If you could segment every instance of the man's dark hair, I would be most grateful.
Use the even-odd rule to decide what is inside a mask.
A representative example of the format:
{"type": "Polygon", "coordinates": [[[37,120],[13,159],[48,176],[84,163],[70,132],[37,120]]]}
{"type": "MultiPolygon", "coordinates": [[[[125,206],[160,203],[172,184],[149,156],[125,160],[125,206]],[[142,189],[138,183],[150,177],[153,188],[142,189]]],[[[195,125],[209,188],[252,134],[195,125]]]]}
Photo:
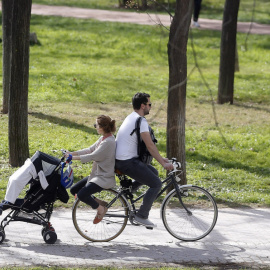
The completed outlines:
{"type": "Polygon", "coordinates": [[[137,93],[133,96],[132,101],[133,109],[139,110],[141,106],[141,104],[147,104],[148,100],[149,97],[150,99],[150,95],[146,93],[143,93],[139,92],[137,93]]]}

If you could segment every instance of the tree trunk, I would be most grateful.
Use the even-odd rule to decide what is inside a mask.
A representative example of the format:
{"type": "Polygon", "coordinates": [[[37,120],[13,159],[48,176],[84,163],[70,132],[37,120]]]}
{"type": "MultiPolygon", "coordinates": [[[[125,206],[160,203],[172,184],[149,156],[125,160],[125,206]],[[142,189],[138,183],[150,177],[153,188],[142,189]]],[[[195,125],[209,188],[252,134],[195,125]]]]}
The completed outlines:
{"type": "Polygon", "coordinates": [[[237,47],[237,43],[236,41],[235,52],[235,72],[239,72],[240,71],[239,62],[238,51],[237,47]]]}
{"type": "Polygon", "coordinates": [[[188,35],[193,7],[193,1],[185,0],[177,0],[175,11],[175,15],[171,23],[168,47],[169,75],[168,104],[167,119],[167,154],[168,158],[174,157],[181,162],[183,171],[182,178],[182,184],[186,183],[186,170],[185,139],[185,123],[186,101],[186,91],[187,69],[187,59],[186,55],[187,47],[188,35]]]}
{"type": "Polygon", "coordinates": [[[239,7],[240,0],[226,0],[224,10],[221,39],[220,58],[219,83],[218,88],[218,98],[217,102],[221,104],[228,103],[233,104],[234,90],[234,83],[235,61],[236,44],[237,26],[237,19],[239,7]]]}
{"type": "Polygon", "coordinates": [[[21,166],[29,156],[28,133],[28,90],[29,68],[29,45],[30,23],[32,0],[14,0],[12,27],[12,48],[11,65],[10,84],[9,107],[9,146],[10,164],[16,167],[21,166]]]}
{"type": "Polygon", "coordinates": [[[11,37],[12,15],[13,5],[14,1],[12,0],[2,0],[2,21],[3,43],[3,62],[2,66],[3,70],[3,108],[2,112],[6,114],[8,113],[9,91],[10,75],[11,53],[11,37]]]}

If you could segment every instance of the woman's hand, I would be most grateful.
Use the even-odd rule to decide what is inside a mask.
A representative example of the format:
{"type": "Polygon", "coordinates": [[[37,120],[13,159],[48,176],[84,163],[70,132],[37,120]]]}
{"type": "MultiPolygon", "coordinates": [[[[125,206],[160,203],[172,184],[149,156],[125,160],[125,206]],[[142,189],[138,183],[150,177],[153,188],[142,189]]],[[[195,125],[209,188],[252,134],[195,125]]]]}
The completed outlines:
{"type": "Polygon", "coordinates": [[[72,152],[71,152],[67,150],[65,154],[65,158],[68,158],[70,154],[71,156],[72,154],[72,160],[80,160],[80,156],[78,155],[76,151],[72,152]]]}

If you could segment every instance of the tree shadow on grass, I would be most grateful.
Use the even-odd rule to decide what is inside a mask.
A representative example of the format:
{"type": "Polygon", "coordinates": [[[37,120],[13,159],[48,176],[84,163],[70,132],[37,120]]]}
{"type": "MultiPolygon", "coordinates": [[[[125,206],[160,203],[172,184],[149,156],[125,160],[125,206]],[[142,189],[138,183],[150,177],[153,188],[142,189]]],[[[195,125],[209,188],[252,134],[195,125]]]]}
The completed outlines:
{"type": "Polygon", "coordinates": [[[262,167],[258,166],[252,166],[252,167],[236,161],[228,161],[214,157],[208,157],[198,153],[190,152],[186,152],[187,159],[191,159],[199,161],[201,161],[204,163],[208,163],[214,166],[222,168],[233,169],[238,169],[243,170],[250,173],[256,173],[254,174],[265,176],[269,176],[270,172],[270,170],[267,168],[262,167]]]}
{"type": "MultiPolygon", "coordinates": [[[[204,155],[195,152],[191,152],[187,150],[186,153],[186,160],[189,161],[189,160],[200,161],[203,163],[207,163],[217,167],[231,169],[238,169],[243,170],[250,173],[254,173],[258,175],[267,176],[270,174],[270,169],[258,166],[252,166],[252,167],[236,161],[227,161],[220,158],[214,157],[208,157],[204,155]]],[[[160,151],[162,151],[166,152],[166,144],[164,143],[159,143],[158,147],[160,151]]]]}
{"type": "Polygon", "coordinates": [[[253,209],[259,205],[255,203],[254,204],[250,203],[245,203],[235,202],[229,201],[225,199],[215,197],[214,199],[218,206],[218,209],[227,208],[234,208],[249,209],[253,209]]]}
{"type": "MultiPolygon", "coordinates": [[[[245,104],[238,103],[234,103],[234,106],[243,108],[251,110],[261,111],[265,112],[270,113],[270,109],[264,107],[254,106],[255,105],[250,106],[245,104]]],[[[266,103],[265,105],[267,105],[266,103]]]]}
{"type": "Polygon", "coordinates": [[[55,116],[44,114],[40,112],[29,112],[29,116],[30,115],[36,118],[49,121],[50,122],[59,125],[76,129],[89,133],[94,134],[96,134],[96,129],[94,128],[89,127],[82,124],[78,124],[67,119],[65,119],[55,116]]]}

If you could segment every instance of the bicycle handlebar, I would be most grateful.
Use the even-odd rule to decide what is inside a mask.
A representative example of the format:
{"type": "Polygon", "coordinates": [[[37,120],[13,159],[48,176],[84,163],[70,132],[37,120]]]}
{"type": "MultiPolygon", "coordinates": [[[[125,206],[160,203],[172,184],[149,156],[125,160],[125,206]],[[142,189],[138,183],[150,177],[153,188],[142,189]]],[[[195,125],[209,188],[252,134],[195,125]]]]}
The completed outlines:
{"type": "Polygon", "coordinates": [[[169,160],[170,164],[171,162],[174,167],[174,169],[180,169],[181,167],[181,163],[176,160],[178,159],[175,158],[171,158],[173,159],[169,160]]]}
{"type": "Polygon", "coordinates": [[[172,158],[172,159],[168,161],[173,165],[174,168],[169,174],[175,173],[179,171],[180,171],[181,165],[181,163],[177,161],[177,160],[176,158],[172,158]]]}

